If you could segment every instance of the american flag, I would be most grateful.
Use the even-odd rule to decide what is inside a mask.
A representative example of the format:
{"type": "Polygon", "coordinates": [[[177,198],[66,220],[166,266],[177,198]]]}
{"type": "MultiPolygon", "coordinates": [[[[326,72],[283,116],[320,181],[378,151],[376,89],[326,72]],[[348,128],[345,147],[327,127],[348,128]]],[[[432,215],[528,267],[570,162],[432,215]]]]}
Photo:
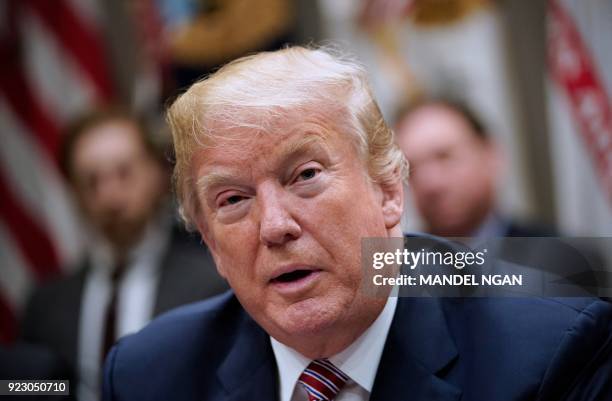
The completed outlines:
{"type": "Polygon", "coordinates": [[[586,236],[612,236],[612,55],[610,44],[612,33],[612,2],[605,0],[548,0],[548,66],[549,70],[548,105],[552,149],[557,161],[554,166],[556,172],[557,206],[560,226],[567,231],[586,236]]]}
{"type": "Polygon", "coordinates": [[[61,272],[61,268],[77,257],[82,245],[72,202],[58,168],[57,155],[62,127],[67,121],[94,105],[112,101],[114,91],[102,38],[100,3],[96,0],[6,0],[0,3],[0,269],[0,342],[10,342],[16,335],[16,317],[33,285],[61,272]]]}

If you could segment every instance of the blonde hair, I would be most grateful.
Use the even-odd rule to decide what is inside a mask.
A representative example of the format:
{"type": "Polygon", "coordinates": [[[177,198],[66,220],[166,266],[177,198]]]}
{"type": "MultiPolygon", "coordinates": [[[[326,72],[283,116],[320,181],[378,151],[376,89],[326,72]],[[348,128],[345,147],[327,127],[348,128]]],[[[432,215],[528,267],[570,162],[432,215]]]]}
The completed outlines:
{"type": "Polygon", "coordinates": [[[199,208],[191,163],[196,151],[210,145],[211,141],[223,130],[234,129],[251,129],[265,132],[276,117],[297,111],[307,112],[315,106],[318,114],[329,116],[336,128],[340,126],[347,128],[366,167],[371,180],[383,186],[392,185],[407,175],[407,164],[402,153],[395,143],[392,130],[387,126],[369,88],[365,71],[359,64],[336,54],[333,50],[320,48],[289,47],[275,52],[265,52],[241,58],[229,63],[210,76],[194,84],[174,101],[167,114],[173,137],[176,160],[174,175],[175,188],[180,207],[181,215],[189,227],[193,227],[199,208]]]}

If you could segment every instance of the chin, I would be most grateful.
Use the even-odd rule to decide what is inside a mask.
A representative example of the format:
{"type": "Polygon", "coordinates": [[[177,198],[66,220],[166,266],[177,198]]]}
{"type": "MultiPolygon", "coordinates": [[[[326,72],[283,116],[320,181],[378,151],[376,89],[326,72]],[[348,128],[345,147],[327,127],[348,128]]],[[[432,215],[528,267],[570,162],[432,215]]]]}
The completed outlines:
{"type": "Polygon", "coordinates": [[[315,297],[317,298],[309,298],[292,304],[282,310],[274,311],[272,319],[277,327],[287,336],[309,336],[323,333],[335,326],[340,319],[345,308],[339,302],[324,298],[315,297]]]}

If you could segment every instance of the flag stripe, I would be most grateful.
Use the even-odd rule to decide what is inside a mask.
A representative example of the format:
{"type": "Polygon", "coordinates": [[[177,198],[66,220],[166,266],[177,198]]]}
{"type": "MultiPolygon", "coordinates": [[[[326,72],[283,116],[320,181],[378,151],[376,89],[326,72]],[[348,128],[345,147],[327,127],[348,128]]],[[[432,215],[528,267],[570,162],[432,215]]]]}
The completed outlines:
{"type": "Polygon", "coordinates": [[[34,274],[30,271],[22,253],[20,252],[19,248],[14,242],[7,226],[0,219],[0,253],[2,256],[2,274],[0,274],[0,293],[6,297],[17,310],[20,310],[24,305],[33,282],[34,274]]]}
{"type": "Polygon", "coordinates": [[[29,265],[38,278],[43,279],[47,278],[59,272],[58,263],[58,258],[54,247],[46,232],[24,211],[16,201],[4,176],[4,172],[0,171],[0,188],[3,188],[3,193],[0,197],[0,209],[2,212],[2,218],[9,228],[15,241],[19,246],[29,263],[29,265]]]}
{"type": "Polygon", "coordinates": [[[93,27],[101,26],[104,21],[103,19],[102,10],[100,10],[100,0],[67,0],[66,6],[73,10],[73,12],[79,16],[84,24],[90,26],[95,26],[93,27]]]}
{"type": "Polygon", "coordinates": [[[52,111],[54,120],[61,127],[83,113],[96,102],[97,96],[96,88],[85,73],[58,39],[31,10],[25,9],[20,21],[29,28],[23,30],[20,44],[22,51],[22,68],[26,78],[34,90],[39,101],[46,110],[52,111]]]}
{"type": "MultiPolygon", "coordinates": [[[[24,72],[17,60],[12,60],[8,62],[3,62],[0,68],[0,95],[4,95],[8,105],[12,110],[28,128],[28,129],[35,137],[49,154],[52,160],[55,160],[59,144],[59,131],[54,121],[49,117],[36,97],[28,81],[25,76],[24,72]]],[[[0,46],[4,47],[1,43],[0,46]]]]}
{"type": "Polygon", "coordinates": [[[73,262],[79,254],[83,240],[74,207],[62,177],[52,161],[36,140],[31,137],[27,130],[6,105],[4,98],[0,96],[0,121],[2,121],[2,145],[0,149],[0,166],[16,200],[24,211],[46,231],[55,244],[59,259],[60,265],[64,266],[68,263],[73,262]]]}
{"type": "Polygon", "coordinates": [[[32,285],[62,271],[59,267],[74,260],[82,241],[78,235],[79,229],[72,206],[56,164],[63,124],[96,104],[109,102],[114,93],[103,44],[98,28],[101,21],[100,4],[98,0],[34,0],[8,0],[2,10],[6,23],[0,27],[0,139],[3,147],[0,153],[0,251],[5,255],[2,265],[11,264],[0,273],[0,325],[2,339],[6,341],[14,338],[14,317],[25,300],[27,291],[32,285]]]}
{"type": "Polygon", "coordinates": [[[612,161],[609,157],[612,153],[612,110],[609,97],[605,90],[596,67],[588,50],[571,16],[557,0],[549,0],[549,65],[552,75],[565,92],[569,99],[573,116],[580,129],[580,134],[591,156],[592,162],[599,176],[602,187],[608,197],[608,200],[612,206],[612,161]]]}
{"type": "Polygon", "coordinates": [[[100,99],[107,101],[111,99],[113,92],[102,44],[95,32],[85,25],[64,0],[28,0],[28,4],[48,27],[56,35],[63,45],[74,57],[83,70],[95,85],[100,99]]]}

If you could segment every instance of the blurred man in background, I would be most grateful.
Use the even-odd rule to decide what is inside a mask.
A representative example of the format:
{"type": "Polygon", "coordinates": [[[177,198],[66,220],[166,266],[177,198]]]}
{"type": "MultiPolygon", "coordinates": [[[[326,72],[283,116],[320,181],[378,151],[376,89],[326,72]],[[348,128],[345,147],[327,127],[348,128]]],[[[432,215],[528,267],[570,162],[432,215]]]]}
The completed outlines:
{"type": "Polygon", "coordinates": [[[162,152],[139,121],[129,114],[115,110],[96,111],[74,122],[67,131],[61,157],[62,168],[74,190],[85,223],[92,235],[86,256],[74,274],[46,285],[36,291],[28,304],[22,330],[24,340],[49,346],[72,365],[78,384],[74,390],[80,400],[99,399],[100,369],[107,351],[118,337],[139,330],[153,317],[176,306],[208,297],[224,290],[226,285],[217,274],[207,249],[194,237],[190,237],[175,224],[170,208],[169,195],[169,170],[162,152]]]}
{"type": "Polygon", "coordinates": [[[466,105],[445,99],[437,99],[415,103],[400,114],[396,126],[397,141],[410,163],[410,188],[417,210],[425,224],[424,229],[435,235],[459,237],[488,237],[503,236],[522,237],[554,235],[554,230],[534,225],[519,224],[501,215],[496,208],[496,186],[500,180],[503,167],[502,155],[481,121],[466,105]]]}
{"type": "Polygon", "coordinates": [[[502,214],[497,208],[496,195],[504,166],[503,155],[478,116],[465,104],[445,99],[437,99],[414,103],[401,114],[396,129],[398,144],[410,162],[410,175],[409,186],[416,208],[424,223],[426,231],[439,236],[468,238],[471,246],[483,246],[485,242],[489,250],[494,250],[501,259],[547,272],[563,278],[588,291],[597,289],[604,278],[599,278],[597,271],[604,270],[604,261],[598,250],[590,246],[567,247],[553,238],[539,239],[533,237],[555,237],[559,235],[554,228],[539,224],[518,222],[502,214]],[[494,240],[503,237],[522,237],[498,241],[494,240]]]}

